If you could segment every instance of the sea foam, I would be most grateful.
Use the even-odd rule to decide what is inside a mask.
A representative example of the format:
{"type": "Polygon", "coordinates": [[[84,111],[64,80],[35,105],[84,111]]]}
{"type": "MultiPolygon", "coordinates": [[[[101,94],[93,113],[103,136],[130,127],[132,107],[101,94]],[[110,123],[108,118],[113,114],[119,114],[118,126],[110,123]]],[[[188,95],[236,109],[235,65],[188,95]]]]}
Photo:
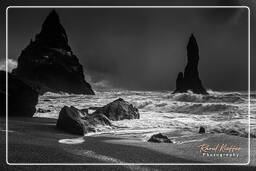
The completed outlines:
{"type": "MultiPolygon", "coordinates": [[[[139,91],[117,90],[102,91],[96,91],[96,95],[78,95],[63,93],[47,93],[39,97],[37,108],[46,109],[50,111],[43,113],[37,112],[33,117],[42,117],[57,118],[60,111],[63,106],[73,106],[79,109],[82,109],[92,107],[101,107],[119,98],[122,98],[132,104],[139,109],[140,115],[140,119],[116,121],[113,121],[115,128],[99,125],[96,129],[96,134],[106,133],[128,135],[139,135],[144,136],[151,133],[162,132],[170,132],[180,130],[186,134],[197,134],[200,126],[204,126],[207,132],[218,133],[225,133],[240,136],[244,136],[248,135],[248,96],[246,93],[234,92],[219,92],[208,90],[209,95],[203,95],[193,94],[193,92],[173,94],[169,91],[139,91]]],[[[252,130],[256,131],[256,103],[251,103],[251,120],[252,130]]],[[[252,93],[251,102],[256,101],[252,93]]],[[[255,135],[252,132],[251,130],[251,136],[255,135]]]]}

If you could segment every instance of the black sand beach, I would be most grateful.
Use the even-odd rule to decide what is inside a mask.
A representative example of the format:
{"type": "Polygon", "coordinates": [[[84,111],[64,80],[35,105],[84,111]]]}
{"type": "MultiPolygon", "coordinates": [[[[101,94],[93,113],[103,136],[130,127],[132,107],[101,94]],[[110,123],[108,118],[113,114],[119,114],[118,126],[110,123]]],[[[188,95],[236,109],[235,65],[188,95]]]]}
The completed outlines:
{"type": "MultiPolygon", "coordinates": [[[[246,153],[247,139],[236,136],[218,135],[200,135],[206,140],[190,142],[182,144],[169,144],[163,143],[159,144],[144,142],[135,138],[130,138],[105,135],[80,137],[58,131],[55,126],[56,120],[43,118],[9,118],[8,161],[11,165],[15,163],[25,164],[28,163],[52,163],[53,165],[67,163],[75,163],[79,164],[94,163],[118,164],[125,163],[203,163],[223,162],[228,163],[236,162],[247,163],[246,153]],[[228,157],[221,161],[207,157],[201,157],[197,146],[201,144],[214,141],[219,142],[237,142],[242,149],[239,158],[232,158],[228,157]],[[85,142],[74,144],[59,143],[64,141],[67,139],[76,140],[85,142]]],[[[106,165],[94,166],[76,166],[76,169],[83,170],[86,168],[89,170],[172,170],[180,170],[181,168],[185,170],[254,170],[256,165],[255,158],[255,153],[256,141],[252,138],[251,145],[251,162],[249,166],[172,166],[140,165],[104,166],[106,165]]],[[[5,162],[5,155],[1,155],[1,167],[5,170],[16,168],[19,170],[33,170],[36,168],[44,170],[55,169],[59,169],[64,170],[69,168],[69,166],[8,166],[5,162]]],[[[1,118],[1,154],[5,154],[5,118],[1,118]]]]}

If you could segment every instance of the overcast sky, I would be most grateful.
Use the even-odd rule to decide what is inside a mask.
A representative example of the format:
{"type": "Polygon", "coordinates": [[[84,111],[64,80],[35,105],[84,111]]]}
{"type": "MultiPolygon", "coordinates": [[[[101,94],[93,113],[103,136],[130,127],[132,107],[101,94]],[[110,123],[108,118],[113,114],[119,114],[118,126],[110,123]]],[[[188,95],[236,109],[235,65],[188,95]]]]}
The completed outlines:
{"type": "MultiPolygon", "coordinates": [[[[186,64],[186,46],[190,34],[194,33],[198,43],[200,52],[199,70],[201,79],[205,87],[214,90],[246,90],[248,77],[248,51],[247,53],[248,45],[247,9],[56,9],[60,16],[61,22],[67,33],[69,39],[69,43],[73,51],[84,66],[86,77],[91,77],[91,82],[109,84],[115,87],[121,87],[133,89],[154,90],[171,90],[175,88],[175,82],[178,71],[183,71],[186,64]]],[[[9,57],[16,61],[21,52],[28,44],[30,39],[35,37],[35,34],[40,32],[42,23],[51,9],[11,9],[9,12],[9,57]]]]}
{"type": "MultiPolygon", "coordinates": [[[[115,87],[122,87],[131,89],[162,90],[174,89],[176,77],[179,71],[183,71],[186,64],[186,46],[190,34],[194,33],[199,45],[200,55],[199,70],[201,78],[205,87],[215,90],[246,90],[247,86],[248,40],[247,9],[154,9],[56,9],[60,16],[61,22],[66,30],[69,39],[69,43],[73,51],[78,57],[83,65],[85,70],[85,74],[90,76],[92,82],[99,82],[103,81],[115,87]]],[[[40,32],[42,23],[51,9],[9,9],[9,58],[16,59],[20,54],[21,50],[25,48],[36,33],[40,32]]]]}

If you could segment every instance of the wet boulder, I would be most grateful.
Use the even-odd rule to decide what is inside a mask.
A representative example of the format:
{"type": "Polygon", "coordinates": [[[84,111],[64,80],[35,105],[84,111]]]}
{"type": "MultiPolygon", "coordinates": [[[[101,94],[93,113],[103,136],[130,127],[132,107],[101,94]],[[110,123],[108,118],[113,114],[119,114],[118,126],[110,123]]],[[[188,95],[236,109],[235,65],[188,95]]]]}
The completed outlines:
{"type": "Polygon", "coordinates": [[[95,124],[108,125],[112,125],[111,121],[104,115],[102,114],[92,114],[90,118],[91,118],[92,122],[91,123],[95,124]]]}
{"type": "Polygon", "coordinates": [[[156,134],[155,134],[150,137],[147,141],[149,142],[158,143],[173,143],[168,137],[160,133],[156,134]]]}
{"type": "Polygon", "coordinates": [[[200,134],[204,134],[206,132],[204,127],[202,126],[200,126],[199,131],[200,134]]]}
{"type": "Polygon", "coordinates": [[[89,132],[95,132],[95,127],[100,124],[101,125],[111,125],[111,123],[107,117],[106,119],[106,116],[98,114],[92,115],[88,115],[87,113],[80,110],[72,106],[71,107],[65,106],[60,111],[56,126],[59,129],[72,134],[83,135],[89,132]]]}
{"type": "Polygon", "coordinates": [[[121,98],[118,99],[102,107],[97,109],[93,114],[94,115],[102,114],[104,115],[111,120],[115,121],[119,120],[128,119],[139,119],[140,116],[139,113],[138,109],[136,108],[131,104],[130,104],[126,101],[125,101],[121,98]]]}
{"type": "Polygon", "coordinates": [[[61,110],[59,114],[59,116],[57,122],[57,128],[58,128],[65,131],[73,134],[84,135],[85,131],[85,127],[84,122],[81,117],[79,112],[73,108],[71,107],[64,106],[61,110]]]}

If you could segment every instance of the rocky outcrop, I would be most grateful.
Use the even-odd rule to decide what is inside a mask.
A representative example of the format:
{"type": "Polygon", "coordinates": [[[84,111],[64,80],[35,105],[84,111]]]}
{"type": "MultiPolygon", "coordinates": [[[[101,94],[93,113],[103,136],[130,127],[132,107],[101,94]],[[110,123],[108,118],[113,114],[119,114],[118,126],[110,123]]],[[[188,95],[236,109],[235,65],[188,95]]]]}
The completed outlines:
{"type": "Polygon", "coordinates": [[[94,94],[94,93],[89,83],[84,80],[83,68],[78,59],[73,53],[68,43],[68,38],[66,33],[63,27],[60,23],[59,15],[53,10],[48,16],[44,22],[40,33],[36,35],[35,40],[31,40],[29,44],[22,52],[18,59],[18,67],[13,70],[13,75],[14,74],[32,87],[38,92],[43,93],[48,91],[53,92],[64,92],[78,94],[94,94]]]}
{"type": "Polygon", "coordinates": [[[151,136],[148,140],[148,142],[159,143],[173,143],[167,136],[163,135],[160,133],[156,134],[155,134],[151,136]]]}
{"type": "Polygon", "coordinates": [[[184,74],[181,72],[180,71],[176,80],[176,91],[175,89],[174,93],[181,93],[186,92],[189,90],[190,90],[194,93],[199,94],[208,94],[204,87],[202,85],[201,81],[199,77],[198,67],[199,57],[199,49],[195,38],[193,34],[191,34],[187,47],[187,53],[188,61],[185,70],[184,74]]]}
{"type": "Polygon", "coordinates": [[[200,134],[204,134],[206,132],[204,127],[202,126],[200,126],[199,131],[200,134]]]}
{"type": "MultiPolygon", "coordinates": [[[[38,93],[26,84],[13,75],[9,73],[8,74],[8,116],[9,116],[32,117],[36,111],[35,105],[36,106],[38,102],[38,93]]],[[[1,108],[0,112],[1,116],[6,116],[6,72],[4,71],[0,71],[0,98],[1,108]]]]}
{"type": "Polygon", "coordinates": [[[89,132],[95,132],[95,129],[96,125],[111,125],[111,123],[107,117],[103,115],[89,115],[78,109],[72,106],[70,107],[64,106],[60,111],[56,126],[59,129],[72,134],[83,135],[89,132]]]}
{"type": "Polygon", "coordinates": [[[136,108],[131,104],[130,104],[122,99],[123,98],[120,98],[116,100],[96,110],[93,114],[102,114],[104,115],[111,120],[115,121],[119,120],[128,119],[139,119],[140,116],[139,113],[138,109],[136,108]]]}

